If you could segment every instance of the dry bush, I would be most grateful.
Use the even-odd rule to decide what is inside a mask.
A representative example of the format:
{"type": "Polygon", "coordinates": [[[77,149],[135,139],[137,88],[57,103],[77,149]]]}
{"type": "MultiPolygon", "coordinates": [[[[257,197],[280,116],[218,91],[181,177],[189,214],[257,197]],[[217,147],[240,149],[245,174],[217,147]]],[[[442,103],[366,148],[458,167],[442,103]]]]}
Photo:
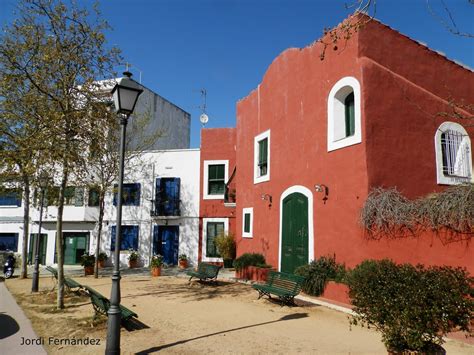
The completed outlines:
{"type": "Polygon", "coordinates": [[[474,184],[452,186],[443,192],[434,194],[414,200],[410,200],[405,197],[395,188],[386,189],[376,188],[371,191],[361,211],[360,220],[361,225],[366,229],[369,239],[404,237],[408,235],[413,236],[422,231],[431,230],[437,232],[445,231],[449,241],[472,238],[474,234],[474,184]]]}

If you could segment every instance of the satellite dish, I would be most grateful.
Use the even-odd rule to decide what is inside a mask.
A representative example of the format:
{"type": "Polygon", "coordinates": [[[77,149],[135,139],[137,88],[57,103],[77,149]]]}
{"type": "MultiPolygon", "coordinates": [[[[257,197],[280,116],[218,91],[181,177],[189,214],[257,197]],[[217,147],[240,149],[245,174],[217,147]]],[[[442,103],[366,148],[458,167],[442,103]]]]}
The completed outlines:
{"type": "Polygon", "coordinates": [[[207,123],[209,119],[207,114],[203,113],[200,116],[200,121],[203,125],[207,123]]]}

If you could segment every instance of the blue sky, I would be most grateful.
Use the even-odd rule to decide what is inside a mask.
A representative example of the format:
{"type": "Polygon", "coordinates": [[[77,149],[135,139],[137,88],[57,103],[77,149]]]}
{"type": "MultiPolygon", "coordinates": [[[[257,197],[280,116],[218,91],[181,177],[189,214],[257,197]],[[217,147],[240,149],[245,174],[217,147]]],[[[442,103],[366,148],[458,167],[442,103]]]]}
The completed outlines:
{"type": "MultiPolygon", "coordinates": [[[[108,41],[122,49],[124,57],[136,67],[131,69],[137,81],[141,70],[143,84],[191,114],[191,147],[199,147],[200,127],[199,120],[201,99],[199,88],[207,89],[207,112],[210,118],[206,127],[235,127],[235,106],[237,101],[245,96],[259,84],[267,68],[277,55],[289,47],[304,47],[320,37],[324,28],[335,26],[351,13],[345,7],[351,0],[101,0],[102,13],[114,30],[107,34],[108,41]]],[[[474,69],[474,39],[456,36],[448,32],[429,11],[425,0],[377,0],[376,18],[412,38],[426,43],[430,48],[444,52],[448,58],[458,60],[474,69]]],[[[460,30],[474,34],[474,5],[469,4],[469,0],[445,0],[460,30]]],[[[0,21],[3,25],[11,21],[15,0],[0,0],[0,21]]],[[[441,0],[430,0],[431,8],[448,22],[441,0]]],[[[91,5],[93,1],[77,0],[81,4],[91,5]]]]}

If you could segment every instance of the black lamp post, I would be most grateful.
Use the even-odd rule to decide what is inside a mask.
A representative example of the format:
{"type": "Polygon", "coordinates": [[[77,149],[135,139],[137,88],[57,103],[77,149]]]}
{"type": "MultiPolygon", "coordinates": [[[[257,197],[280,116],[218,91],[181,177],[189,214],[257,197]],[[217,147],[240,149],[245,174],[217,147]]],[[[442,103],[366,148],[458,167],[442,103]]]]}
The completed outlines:
{"type": "Polygon", "coordinates": [[[47,181],[47,177],[42,176],[39,178],[41,194],[40,195],[40,213],[39,218],[38,233],[35,239],[34,248],[34,268],[32,282],[32,286],[31,293],[38,292],[39,286],[39,248],[41,235],[42,223],[42,219],[44,203],[44,198],[47,181]]]}
{"type": "Polygon", "coordinates": [[[112,285],[110,303],[108,314],[106,354],[120,354],[120,327],[121,323],[120,300],[120,258],[122,210],[122,194],[124,171],[124,160],[125,148],[126,128],[129,116],[133,113],[138,97],[143,91],[138,83],[131,79],[132,74],[127,71],[123,73],[125,77],[120,78],[112,91],[115,108],[120,117],[121,133],[119,153],[120,153],[118,184],[117,215],[114,260],[114,267],[112,277],[112,285]]]}

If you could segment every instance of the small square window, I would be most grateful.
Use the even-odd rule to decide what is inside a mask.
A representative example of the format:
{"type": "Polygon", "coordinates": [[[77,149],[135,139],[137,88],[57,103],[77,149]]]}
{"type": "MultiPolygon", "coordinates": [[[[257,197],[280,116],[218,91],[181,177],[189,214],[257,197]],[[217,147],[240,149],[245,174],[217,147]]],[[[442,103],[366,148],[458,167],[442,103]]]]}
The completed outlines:
{"type": "MultiPolygon", "coordinates": [[[[122,205],[127,206],[140,206],[140,193],[141,187],[140,183],[129,183],[127,184],[123,184],[122,199],[122,205]]],[[[114,196],[113,203],[115,207],[117,205],[117,201],[118,185],[114,185],[114,196]]]]}
{"type": "Polygon", "coordinates": [[[243,213],[242,236],[245,238],[252,238],[253,236],[253,208],[244,208],[242,212],[243,213]]]}
{"type": "Polygon", "coordinates": [[[204,161],[203,168],[203,184],[202,188],[203,194],[203,199],[224,199],[225,195],[226,184],[228,179],[228,170],[229,160],[210,160],[208,161],[204,161]]]}
{"type": "Polygon", "coordinates": [[[220,195],[224,194],[225,190],[225,164],[221,164],[217,165],[208,165],[208,195],[220,195]]]}
{"type": "MultiPolygon", "coordinates": [[[[120,244],[120,250],[138,250],[139,226],[135,225],[125,225],[127,226],[122,225],[122,230],[120,244]]],[[[117,227],[115,225],[111,227],[111,251],[115,251],[115,247],[116,233],[117,227]]]]}

